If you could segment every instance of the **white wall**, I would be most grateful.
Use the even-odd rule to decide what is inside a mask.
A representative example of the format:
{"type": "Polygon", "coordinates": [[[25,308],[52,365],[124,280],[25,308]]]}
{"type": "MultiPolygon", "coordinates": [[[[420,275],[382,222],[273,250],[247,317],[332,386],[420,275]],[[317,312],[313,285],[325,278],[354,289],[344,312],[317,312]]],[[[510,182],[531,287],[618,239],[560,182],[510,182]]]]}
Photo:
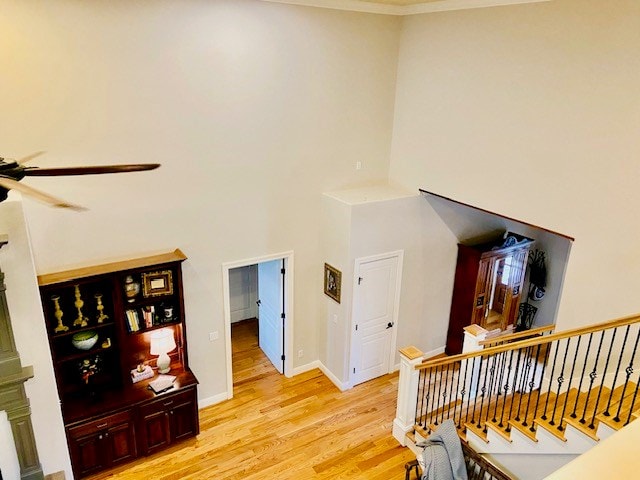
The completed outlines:
{"type": "MultiPolygon", "coordinates": [[[[325,207],[323,245],[327,261],[342,271],[342,296],[340,305],[326,297],[326,322],[319,324],[320,360],[343,386],[349,383],[350,348],[354,275],[354,264],[357,259],[400,250],[404,251],[397,329],[397,348],[414,345],[426,352],[442,351],[445,343],[455,266],[456,239],[430,205],[416,193],[387,186],[376,185],[367,187],[330,192],[323,197],[325,207]]],[[[400,358],[396,352],[396,364],[400,358]]]]}
{"type": "Polygon", "coordinates": [[[640,311],[640,252],[638,244],[640,229],[635,213],[640,197],[637,181],[640,176],[640,96],[637,89],[640,84],[640,3],[635,0],[557,0],[550,2],[413,16],[404,18],[400,50],[390,173],[391,180],[412,189],[419,187],[575,237],[560,307],[558,325],[562,328],[599,322],[640,311]]]}
{"type": "Polygon", "coordinates": [[[350,205],[328,195],[322,195],[322,225],[321,248],[324,260],[318,269],[318,274],[322,277],[325,262],[342,272],[341,283],[341,303],[324,294],[320,303],[321,311],[317,328],[317,337],[320,361],[331,374],[330,378],[342,388],[346,388],[349,378],[345,366],[345,362],[348,357],[349,347],[348,343],[351,313],[351,280],[353,276],[353,263],[350,256],[351,220],[352,211],[350,205]]]}
{"type": "Polygon", "coordinates": [[[240,267],[229,270],[229,305],[231,317],[231,323],[235,323],[246,319],[257,318],[258,314],[258,308],[256,302],[258,299],[258,270],[257,265],[247,265],[249,266],[240,267]]]}
{"type": "MultiPolygon", "coordinates": [[[[33,365],[34,377],[25,383],[25,389],[31,405],[31,418],[40,461],[45,474],[61,471],[66,471],[67,478],[71,478],[71,469],[55,380],[35,272],[35,268],[29,241],[29,234],[25,220],[21,201],[5,201],[0,206],[0,233],[9,235],[9,243],[0,249],[0,267],[5,274],[6,296],[12,323],[15,342],[23,366],[33,365]]],[[[8,480],[12,478],[11,470],[3,470],[3,476],[8,480]]],[[[6,459],[6,451],[1,458],[6,459]]],[[[6,449],[4,443],[0,450],[6,449]]]]}
{"type": "MultiPolygon", "coordinates": [[[[441,349],[445,344],[455,265],[456,243],[450,232],[424,199],[417,195],[388,201],[363,204],[354,206],[352,222],[351,254],[354,259],[400,250],[404,251],[399,315],[397,327],[397,348],[414,345],[426,353],[441,349]]],[[[395,364],[399,364],[399,355],[396,351],[395,364]]]]}
{"type": "Polygon", "coordinates": [[[0,79],[0,109],[5,119],[0,138],[4,155],[16,157],[41,148],[50,152],[35,163],[46,166],[156,161],[163,165],[158,171],[107,177],[29,179],[25,182],[90,208],[84,213],[54,211],[29,201],[25,202],[39,274],[80,264],[180,247],[189,258],[183,265],[189,353],[192,367],[200,382],[199,397],[208,398],[226,391],[224,341],[209,342],[207,332],[223,329],[221,263],[294,249],[296,257],[295,342],[306,354],[293,362],[300,366],[318,358],[315,331],[322,286],[322,259],[318,251],[321,192],[354,183],[387,177],[400,19],[246,0],[129,2],[123,1],[80,3],[73,1],[43,2],[29,1],[4,1],[0,25],[4,40],[0,52],[5,73],[0,79]],[[355,171],[355,160],[363,161],[363,170],[355,171]]]}

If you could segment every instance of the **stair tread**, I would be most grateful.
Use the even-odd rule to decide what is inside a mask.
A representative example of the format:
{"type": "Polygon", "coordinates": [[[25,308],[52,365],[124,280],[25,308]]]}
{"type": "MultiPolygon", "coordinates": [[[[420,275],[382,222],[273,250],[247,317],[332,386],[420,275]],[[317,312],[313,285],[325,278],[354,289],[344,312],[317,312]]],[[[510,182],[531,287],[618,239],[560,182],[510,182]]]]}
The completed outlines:
{"type": "Polygon", "coordinates": [[[598,421],[594,421],[593,428],[589,428],[589,423],[586,419],[583,424],[579,419],[575,419],[568,417],[564,419],[565,422],[580,431],[584,434],[596,441],[599,441],[599,438],[596,433],[597,431],[597,427],[598,421]]]}
{"type": "Polygon", "coordinates": [[[465,423],[465,424],[467,431],[471,431],[484,441],[485,443],[489,443],[488,438],[487,440],[487,435],[483,428],[478,427],[476,424],[470,423],[465,423]]]}
{"type": "Polygon", "coordinates": [[[535,419],[534,421],[537,425],[550,433],[562,441],[566,442],[566,439],[564,435],[564,431],[559,431],[556,425],[550,425],[548,421],[540,419],[535,419]]]}
{"type": "Polygon", "coordinates": [[[531,431],[530,426],[524,426],[516,421],[510,419],[509,423],[513,429],[517,430],[534,442],[538,442],[536,435],[536,427],[535,422],[533,425],[534,431],[531,431]]]}
{"type": "Polygon", "coordinates": [[[506,426],[501,427],[496,423],[492,421],[488,421],[486,424],[488,428],[489,428],[499,434],[501,437],[510,442],[512,442],[510,434],[506,429],[506,426]]]}
{"type": "Polygon", "coordinates": [[[596,417],[598,420],[613,429],[618,430],[626,424],[627,420],[632,421],[640,416],[640,402],[637,402],[633,405],[634,411],[631,411],[632,405],[634,401],[634,396],[636,388],[636,384],[632,382],[628,382],[626,388],[618,387],[614,392],[614,396],[608,410],[609,415],[604,412],[599,413],[596,417]]]}

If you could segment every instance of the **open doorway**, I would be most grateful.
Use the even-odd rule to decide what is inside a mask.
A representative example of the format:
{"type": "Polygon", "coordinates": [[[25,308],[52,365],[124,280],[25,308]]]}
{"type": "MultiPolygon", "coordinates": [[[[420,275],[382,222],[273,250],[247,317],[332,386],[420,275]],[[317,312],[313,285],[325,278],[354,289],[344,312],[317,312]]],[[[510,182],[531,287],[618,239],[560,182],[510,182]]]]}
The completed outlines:
{"type": "Polygon", "coordinates": [[[293,342],[293,252],[273,255],[231,263],[223,264],[223,278],[226,349],[227,393],[227,398],[233,398],[234,375],[242,380],[250,379],[257,372],[250,372],[252,363],[258,370],[270,370],[291,377],[293,342]],[[246,372],[239,372],[244,368],[249,364],[246,372]]]}

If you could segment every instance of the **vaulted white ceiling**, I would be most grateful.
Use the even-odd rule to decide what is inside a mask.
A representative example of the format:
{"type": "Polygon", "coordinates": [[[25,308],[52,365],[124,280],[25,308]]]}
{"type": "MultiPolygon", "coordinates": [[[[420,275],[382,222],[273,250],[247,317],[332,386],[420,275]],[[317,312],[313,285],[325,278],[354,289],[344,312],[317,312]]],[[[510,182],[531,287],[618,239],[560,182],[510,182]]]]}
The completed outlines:
{"type": "Polygon", "coordinates": [[[393,15],[406,15],[451,10],[456,10],[515,4],[544,2],[552,0],[264,0],[269,2],[293,4],[327,8],[393,15]]]}

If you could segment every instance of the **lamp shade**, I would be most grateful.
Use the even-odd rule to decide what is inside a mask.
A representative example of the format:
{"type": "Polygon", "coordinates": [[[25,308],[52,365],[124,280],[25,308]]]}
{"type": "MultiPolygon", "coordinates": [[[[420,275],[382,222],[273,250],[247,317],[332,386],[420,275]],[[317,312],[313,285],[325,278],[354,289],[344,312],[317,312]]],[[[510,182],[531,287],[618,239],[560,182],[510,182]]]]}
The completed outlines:
{"type": "Polygon", "coordinates": [[[176,345],[173,333],[173,331],[169,329],[163,329],[155,331],[151,335],[151,346],[150,351],[151,355],[158,355],[165,354],[175,349],[176,345]]]}

